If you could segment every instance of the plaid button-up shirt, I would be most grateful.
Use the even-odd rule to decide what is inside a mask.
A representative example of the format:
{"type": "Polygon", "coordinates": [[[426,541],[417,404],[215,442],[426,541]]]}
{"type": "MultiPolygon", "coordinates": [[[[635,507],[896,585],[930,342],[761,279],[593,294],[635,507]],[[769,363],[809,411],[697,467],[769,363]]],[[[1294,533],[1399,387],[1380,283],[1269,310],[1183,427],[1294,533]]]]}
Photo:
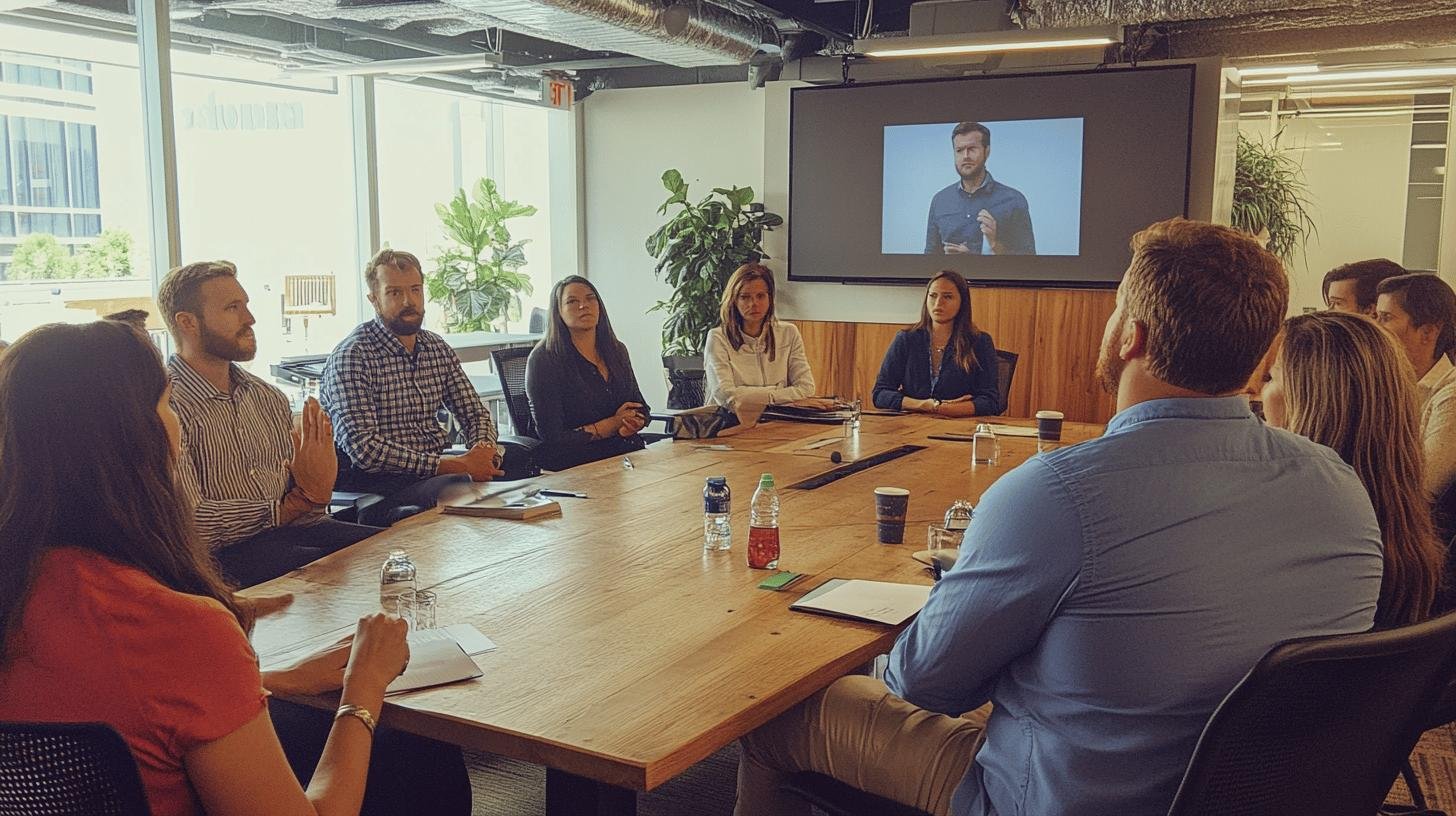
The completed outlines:
{"type": "Polygon", "coordinates": [[[463,428],[468,444],[495,443],[497,433],[491,415],[475,392],[453,349],[437,334],[423,330],[418,332],[413,353],[407,352],[400,340],[376,318],[357,327],[330,355],[325,366],[320,401],[333,422],[335,442],[357,468],[366,472],[434,476],[448,437],[436,414],[444,406],[463,428]]]}

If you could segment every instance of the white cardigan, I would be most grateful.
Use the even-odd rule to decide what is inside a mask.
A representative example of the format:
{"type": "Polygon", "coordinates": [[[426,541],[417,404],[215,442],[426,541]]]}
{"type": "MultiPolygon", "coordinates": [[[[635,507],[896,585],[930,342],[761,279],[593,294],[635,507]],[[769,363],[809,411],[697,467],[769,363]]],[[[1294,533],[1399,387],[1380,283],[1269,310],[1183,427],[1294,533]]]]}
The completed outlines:
{"type": "Polygon", "coordinates": [[[716,327],[709,332],[704,351],[707,402],[736,410],[738,398],[750,394],[767,393],[769,404],[787,403],[813,396],[815,392],[815,385],[800,333],[794,325],[775,320],[766,329],[774,332],[775,346],[774,360],[769,360],[762,332],[758,338],[745,337],[743,345],[734,351],[722,327],[716,327]]]}

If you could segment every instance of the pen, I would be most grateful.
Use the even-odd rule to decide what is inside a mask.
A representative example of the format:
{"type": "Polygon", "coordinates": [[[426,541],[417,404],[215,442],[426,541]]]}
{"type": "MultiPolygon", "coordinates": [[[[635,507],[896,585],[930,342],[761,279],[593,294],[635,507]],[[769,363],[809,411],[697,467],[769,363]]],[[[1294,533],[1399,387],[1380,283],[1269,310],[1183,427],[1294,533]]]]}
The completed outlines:
{"type": "Polygon", "coordinates": [[[537,495],[556,497],[568,497],[585,499],[589,496],[583,492],[572,491],[552,489],[541,489],[537,495]]]}

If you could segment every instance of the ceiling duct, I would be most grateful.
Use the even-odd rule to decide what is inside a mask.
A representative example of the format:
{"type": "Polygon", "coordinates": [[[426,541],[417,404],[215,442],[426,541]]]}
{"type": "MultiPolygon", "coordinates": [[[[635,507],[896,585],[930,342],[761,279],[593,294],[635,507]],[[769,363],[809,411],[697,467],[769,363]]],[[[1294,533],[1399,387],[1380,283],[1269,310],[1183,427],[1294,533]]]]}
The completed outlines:
{"type": "Polygon", "coordinates": [[[589,50],[624,53],[679,67],[746,64],[760,49],[777,51],[776,44],[767,41],[774,29],[768,22],[705,0],[456,0],[399,0],[395,2],[360,3],[338,0],[198,0],[201,7],[277,14],[323,21],[347,20],[392,29],[409,26],[446,36],[500,28],[589,50]]]}
{"type": "Polygon", "coordinates": [[[1017,5],[1017,12],[1028,28],[1065,28],[1111,24],[1126,25],[1235,17],[1251,14],[1353,5],[1347,0],[1244,0],[1022,0],[1017,5]]]}

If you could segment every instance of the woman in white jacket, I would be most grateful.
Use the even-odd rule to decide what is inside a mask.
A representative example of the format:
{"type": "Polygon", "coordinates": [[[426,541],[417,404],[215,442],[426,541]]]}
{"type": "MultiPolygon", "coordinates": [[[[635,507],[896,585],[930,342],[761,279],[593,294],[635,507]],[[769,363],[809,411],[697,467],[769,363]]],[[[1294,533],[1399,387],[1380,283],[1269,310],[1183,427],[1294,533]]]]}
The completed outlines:
{"type": "Polygon", "coordinates": [[[704,351],[708,403],[723,406],[736,412],[744,401],[761,406],[801,401],[814,395],[815,385],[800,334],[794,325],[778,321],[774,315],[774,279],[771,271],[761,264],[749,263],[738,268],[727,282],[720,308],[720,325],[709,332],[704,351]]]}

